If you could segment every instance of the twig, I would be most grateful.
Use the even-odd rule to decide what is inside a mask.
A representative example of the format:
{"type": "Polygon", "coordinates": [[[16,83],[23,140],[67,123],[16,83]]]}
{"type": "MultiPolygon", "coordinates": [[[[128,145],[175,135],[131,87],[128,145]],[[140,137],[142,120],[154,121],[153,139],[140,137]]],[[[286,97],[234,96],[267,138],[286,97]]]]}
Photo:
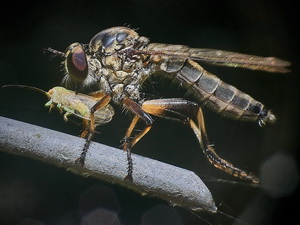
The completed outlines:
{"type": "Polygon", "coordinates": [[[124,186],[140,193],[158,197],[167,201],[173,205],[177,205],[195,211],[203,210],[215,213],[217,210],[214,201],[210,192],[200,178],[190,171],[151,159],[133,154],[132,156],[134,164],[133,182],[123,180],[127,171],[126,154],[121,150],[93,142],[90,147],[86,157],[85,166],[81,167],[74,162],[80,155],[84,143],[84,139],[33,125],[11,119],[0,117],[0,150],[6,152],[28,157],[46,162],[66,169],[77,174],[92,176],[97,178],[124,186]]]}

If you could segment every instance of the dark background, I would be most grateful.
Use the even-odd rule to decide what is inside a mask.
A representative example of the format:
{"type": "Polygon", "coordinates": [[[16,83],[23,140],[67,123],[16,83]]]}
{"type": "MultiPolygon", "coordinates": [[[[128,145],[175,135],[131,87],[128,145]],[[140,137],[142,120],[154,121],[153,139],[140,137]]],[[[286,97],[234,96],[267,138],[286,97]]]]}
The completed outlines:
{"type": "MultiPolygon", "coordinates": [[[[0,11],[0,84],[26,84],[47,90],[60,84],[63,74],[60,60],[43,53],[43,48],[50,47],[62,51],[70,44],[76,41],[86,43],[98,32],[108,27],[128,25],[133,28],[139,28],[138,32],[154,42],[181,44],[197,47],[221,49],[263,56],[275,56],[292,62],[292,72],[284,75],[202,65],[208,70],[216,74],[225,81],[237,87],[270,107],[279,119],[275,125],[260,128],[257,124],[230,120],[204,109],[208,134],[220,155],[242,168],[250,170],[261,176],[261,186],[255,187],[240,181],[217,170],[207,162],[191,130],[183,125],[161,119],[157,119],[150,133],[135,146],[134,152],[194,171],[202,178],[212,192],[219,210],[233,217],[220,214],[212,215],[203,212],[198,217],[184,209],[170,207],[168,203],[154,198],[144,197],[123,188],[90,178],[80,177],[58,168],[25,158],[18,157],[5,153],[0,153],[0,224],[78,224],[85,219],[90,224],[253,224],[294,224],[298,219],[296,187],[299,181],[298,160],[299,106],[299,67],[298,40],[297,9],[292,1],[222,1],[138,0],[132,1],[70,1],[48,2],[40,1],[32,3],[25,1],[21,3],[9,2],[0,11]]],[[[79,135],[81,127],[73,123],[64,123],[62,116],[55,112],[49,114],[43,106],[47,99],[37,93],[24,90],[7,90],[0,90],[0,115],[75,135],[79,135]]],[[[130,121],[128,116],[121,113],[120,108],[116,107],[116,115],[113,121],[100,129],[95,141],[118,147],[130,121]]],[[[154,80],[145,88],[145,92],[152,92],[153,96],[180,97],[185,96],[185,91],[165,80],[154,80]]]]}

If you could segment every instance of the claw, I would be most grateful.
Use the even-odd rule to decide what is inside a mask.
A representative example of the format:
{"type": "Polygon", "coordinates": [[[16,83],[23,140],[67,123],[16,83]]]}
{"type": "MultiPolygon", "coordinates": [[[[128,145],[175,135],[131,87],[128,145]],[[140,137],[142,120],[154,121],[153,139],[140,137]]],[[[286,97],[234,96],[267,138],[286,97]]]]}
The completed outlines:
{"type": "Polygon", "coordinates": [[[129,175],[125,175],[127,176],[123,179],[126,181],[133,182],[133,177],[132,176],[128,174],[129,175]]]}
{"type": "Polygon", "coordinates": [[[75,160],[75,163],[78,164],[83,167],[85,162],[83,161],[85,161],[82,157],[81,155],[80,157],[75,160]]]}
{"type": "Polygon", "coordinates": [[[74,113],[66,112],[63,117],[64,121],[67,122],[68,120],[68,116],[72,115],[74,113]]]}

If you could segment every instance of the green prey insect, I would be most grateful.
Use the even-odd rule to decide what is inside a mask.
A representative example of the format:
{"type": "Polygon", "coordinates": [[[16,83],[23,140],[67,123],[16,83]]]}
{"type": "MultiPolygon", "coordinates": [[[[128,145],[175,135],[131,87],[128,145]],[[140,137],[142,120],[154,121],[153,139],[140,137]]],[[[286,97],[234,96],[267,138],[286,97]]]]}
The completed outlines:
{"type": "Polygon", "coordinates": [[[61,113],[64,113],[63,118],[67,122],[69,116],[74,116],[82,119],[83,125],[83,130],[80,137],[87,139],[80,157],[75,161],[83,166],[85,157],[97,126],[105,124],[111,121],[114,114],[114,110],[111,105],[107,104],[103,93],[99,91],[87,94],[75,93],[75,92],[62,87],[54,87],[47,92],[39,88],[23,85],[6,85],[1,88],[20,88],[32,90],[39,92],[47,96],[49,100],[45,105],[50,111],[54,108],[58,108],[61,113]],[[97,107],[102,106],[99,108],[97,107]]]}

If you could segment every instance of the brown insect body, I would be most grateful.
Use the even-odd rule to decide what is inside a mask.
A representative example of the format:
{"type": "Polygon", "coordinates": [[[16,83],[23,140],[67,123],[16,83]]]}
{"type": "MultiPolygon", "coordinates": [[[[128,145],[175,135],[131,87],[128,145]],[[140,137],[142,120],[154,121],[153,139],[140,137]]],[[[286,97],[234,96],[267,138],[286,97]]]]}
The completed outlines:
{"type": "Polygon", "coordinates": [[[214,75],[205,70],[198,64],[192,60],[188,59],[180,62],[168,62],[162,63],[160,67],[162,71],[166,72],[166,75],[180,82],[182,86],[189,90],[202,104],[216,112],[231,118],[236,119],[252,121],[258,121],[259,125],[261,126],[267,123],[272,123],[276,120],[271,111],[266,109],[264,105],[236,88],[235,87],[224,82],[214,75]]]}
{"type": "MultiPolygon", "coordinates": [[[[257,70],[263,70],[271,72],[289,72],[285,67],[289,65],[289,62],[271,57],[261,57],[225,51],[220,50],[188,48],[182,45],[174,45],[154,43],[149,43],[148,39],[137,34],[134,30],[124,27],[113,27],[100,32],[93,37],[85,50],[89,69],[87,77],[82,83],[82,88],[77,91],[83,92],[92,86],[98,86],[98,88],[106,93],[110,93],[114,102],[121,103],[123,99],[127,97],[135,101],[140,101],[140,90],[143,83],[150,75],[158,73],[181,82],[184,86],[194,93],[201,103],[214,111],[235,119],[257,121],[260,125],[275,122],[275,116],[261,103],[234,87],[222,81],[216,76],[203,69],[196,61],[202,61],[213,64],[234,67],[239,67],[257,70]]],[[[64,86],[70,89],[75,89],[74,79],[68,73],[64,80],[64,86]]]]}
{"type": "MultiPolygon", "coordinates": [[[[141,88],[145,80],[150,76],[156,74],[164,76],[177,81],[184,87],[195,94],[200,103],[204,104],[216,112],[227,116],[231,118],[258,122],[260,126],[275,121],[275,116],[261,103],[234,87],[222,81],[216,76],[203,69],[197,62],[203,62],[220,66],[237,67],[255,70],[284,73],[290,71],[285,67],[290,66],[290,62],[271,57],[262,57],[219,50],[190,48],[183,45],[177,45],[150,43],[149,39],[138,35],[136,31],[126,27],[114,27],[102,31],[95,35],[88,44],[84,45],[77,43],[70,45],[64,53],[49,48],[48,50],[65,58],[66,74],[62,82],[63,86],[78,93],[87,93],[91,91],[101,91],[104,96],[91,108],[90,119],[91,123],[95,112],[108,105],[110,100],[125,107],[135,115],[125,135],[123,148],[128,154],[128,179],[132,178],[132,171],[131,148],[151,129],[153,121],[150,115],[179,120],[190,126],[193,130],[205,155],[214,166],[237,177],[257,183],[258,179],[253,175],[235,167],[224,159],[220,158],[209,143],[204,124],[202,109],[195,103],[180,99],[161,99],[146,101],[140,95],[141,88]],[[145,122],[145,128],[134,137],[130,137],[139,119],[145,122]]],[[[80,160],[84,162],[84,156],[80,160]]]]}

